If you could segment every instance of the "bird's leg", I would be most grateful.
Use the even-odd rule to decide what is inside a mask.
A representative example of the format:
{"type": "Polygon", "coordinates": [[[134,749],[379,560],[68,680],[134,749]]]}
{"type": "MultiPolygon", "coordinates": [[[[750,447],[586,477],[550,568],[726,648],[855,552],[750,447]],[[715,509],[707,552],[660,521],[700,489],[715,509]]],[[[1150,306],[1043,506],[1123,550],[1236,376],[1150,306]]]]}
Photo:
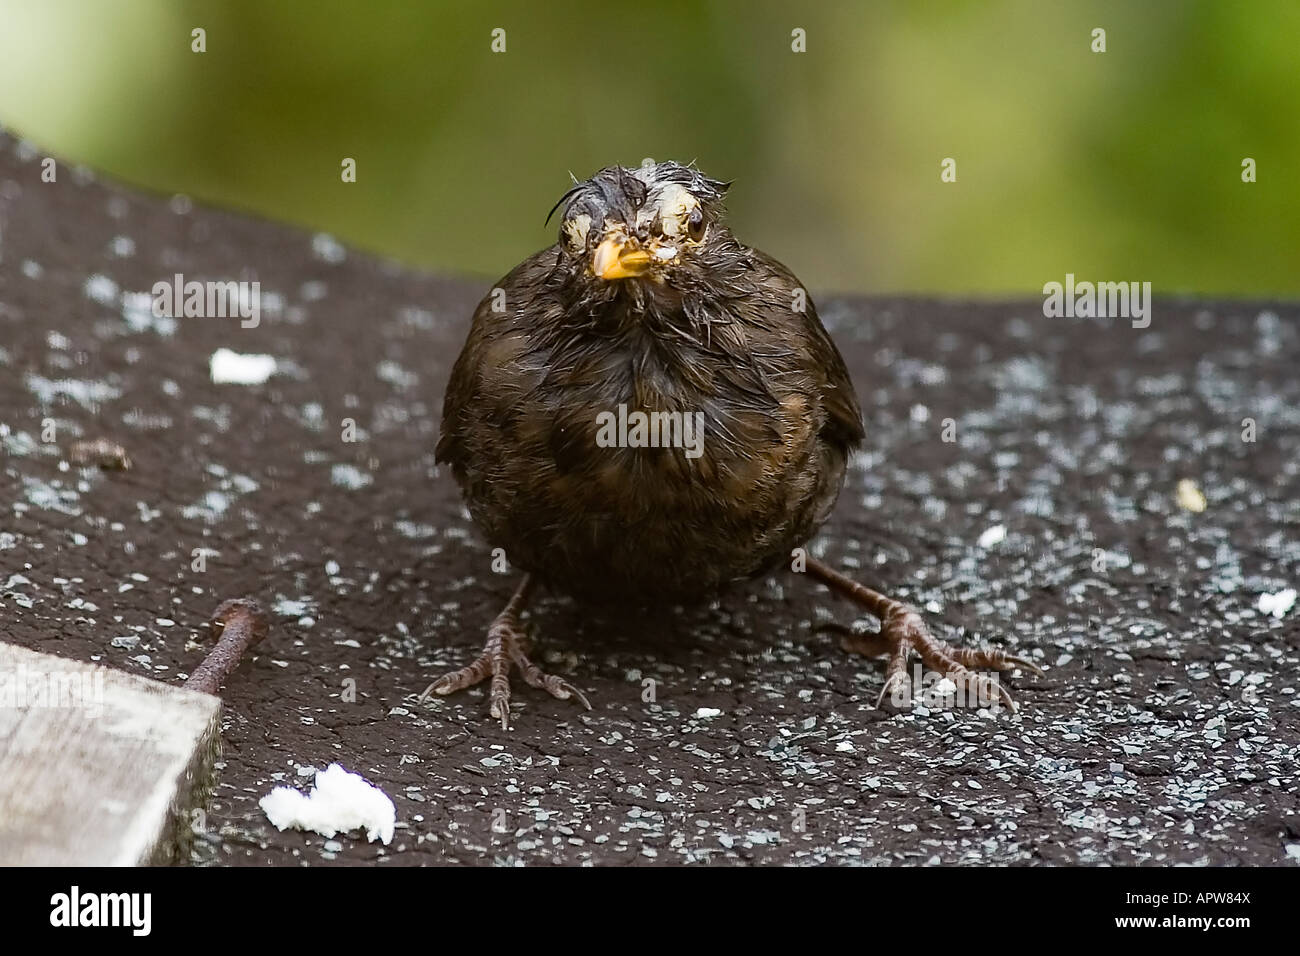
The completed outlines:
{"type": "Polygon", "coordinates": [[[1014,712],[1015,703],[1000,682],[974,671],[983,670],[1008,671],[1020,666],[1042,675],[1042,670],[1028,660],[1007,655],[1004,651],[990,648],[956,648],[936,639],[929,634],[919,613],[910,606],[864,586],[812,557],[807,557],[807,573],[834,591],[854,601],[880,620],[882,630],[877,634],[847,636],[843,642],[844,649],[870,656],[889,653],[885,683],[876,706],[892,691],[907,680],[907,661],[914,650],[926,667],[942,674],[955,684],[974,689],[982,700],[994,693],[1014,712]]]}
{"type": "Polygon", "coordinates": [[[533,576],[526,575],[511,599],[490,625],[483,652],[468,666],[444,675],[429,685],[420,696],[421,703],[431,694],[446,695],[475,685],[490,677],[490,714],[501,721],[503,730],[509,730],[509,703],[510,697],[509,672],[512,662],[529,685],[544,689],[558,699],[577,698],[587,710],[592,708],[582,692],[561,678],[546,673],[530,661],[526,653],[527,640],[520,622],[520,616],[534,584],[533,576]]]}

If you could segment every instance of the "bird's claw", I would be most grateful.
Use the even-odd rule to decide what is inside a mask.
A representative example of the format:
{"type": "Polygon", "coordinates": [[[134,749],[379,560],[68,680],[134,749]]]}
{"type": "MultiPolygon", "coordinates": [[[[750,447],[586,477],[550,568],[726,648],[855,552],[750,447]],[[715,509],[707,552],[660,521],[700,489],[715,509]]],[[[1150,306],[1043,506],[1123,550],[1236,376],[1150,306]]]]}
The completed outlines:
{"type": "Polygon", "coordinates": [[[491,678],[489,714],[500,721],[503,731],[509,731],[510,701],[509,671],[513,664],[529,685],[545,690],[557,699],[576,698],[587,711],[592,709],[589,700],[577,687],[557,676],[544,672],[529,659],[525,650],[526,640],[516,621],[504,614],[492,622],[483,652],[470,665],[443,675],[428,686],[418,699],[422,704],[432,693],[443,697],[491,678]]]}
{"type": "Polygon", "coordinates": [[[890,652],[885,681],[875,705],[878,709],[901,685],[908,684],[907,663],[914,651],[925,666],[941,674],[956,685],[974,688],[979,701],[995,699],[1014,714],[1019,711],[1013,697],[1000,681],[978,672],[982,670],[1008,671],[1020,666],[1042,677],[1045,673],[1035,663],[994,648],[954,648],[930,635],[918,613],[907,605],[895,604],[884,617],[881,631],[868,637],[845,642],[846,648],[861,653],[890,652]]]}

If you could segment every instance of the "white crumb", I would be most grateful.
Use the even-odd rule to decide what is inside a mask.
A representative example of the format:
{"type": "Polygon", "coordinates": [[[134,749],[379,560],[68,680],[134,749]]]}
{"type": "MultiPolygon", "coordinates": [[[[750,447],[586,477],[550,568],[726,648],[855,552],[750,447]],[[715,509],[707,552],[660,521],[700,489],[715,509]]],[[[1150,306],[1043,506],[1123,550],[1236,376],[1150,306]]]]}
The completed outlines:
{"type": "Polygon", "coordinates": [[[259,805],[273,825],[282,831],[288,828],[312,831],[326,837],[357,829],[365,829],[369,842],[379,838],[386,845],[392,841],[396,813],[394,804],[386,794],[359,775],[348,771],[336,763],[316,773],[314,787],[309,795],[287,786],[278,786],[259,801],[259,805]]]}
{"type": "Polygon", "coordinates": [[[241,354],[225,348],[220,348],[210,357],[210,371],[212,381],[217,384],[262,385],[275,371],[277,363],[273,356],[261,354],[241,354]]]}
{"type": "Polygon", "coordinates": [[[1275,593],[1262,593],[1258,599],[1258,608],[1260,612],[1266,615],[1270,614],[1280,620],[1295,604],[1298,594],[1297,589],[1289,588],[1275,593]]]}
{"type": "Polygon", "coordinates": [[[979,547],[983,549],[988,549],[1000,543],[1005,540],[1007,532],[1005,526],[1001,525],[996,525],[989,528],[981,534],[977,542],[979,547]]]}
{"type": "Polygon", "coordinates": [[[701,719],[706,719],[720,716],[722,712],[720,709],[701,707],[693,714],[694,718],[701,719]]]}
{"type": "Polygon", "coordinates": [[[1187,511],[1194,513],[1200,513],[1205,511],[1207,506],[1207,500],[1204,494],[1194,481],[1187,479],[1181,479],[1176,486],[1176,498],[1180,507],[1187,511]]]}

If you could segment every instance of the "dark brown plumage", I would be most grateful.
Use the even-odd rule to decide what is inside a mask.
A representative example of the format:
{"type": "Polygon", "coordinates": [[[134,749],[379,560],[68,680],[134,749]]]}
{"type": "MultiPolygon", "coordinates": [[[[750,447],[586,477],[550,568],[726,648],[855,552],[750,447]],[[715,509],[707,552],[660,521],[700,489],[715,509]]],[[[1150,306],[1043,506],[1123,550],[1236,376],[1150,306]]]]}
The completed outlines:
{"type": "MultiPolygon", "coordinates": [[[[848,456],[864,437],[860,408],[844,363],[797,279],[783,264],[735,240],[723,220],[724,185],[689,167],[670,162],[630,169],[610,166],[565,194],[559,242],[516,266],[480,304],[447,387],[437,460],[450,466],[478,527],[527,577],[509,608],[494,623],[485,652],[473,665],[435,682],[429,690],[445,694],[493,675],[492,713],[508,722],[508,668],[512,662],[529,682],[562,697],[580,693],[568,683],[542,673],[526,659],[518,615],[535,581],[587,600],[669,603],[712,595],[724,586],[785,564],[827,518],[842,487],[848,456]],[[672,413],[703,424],[700,442],[686,447],[608,447],[606,427],[623,412],[672,413]]],[[[870,592],[883,605],[852,595],[884,619],[903,606],[870,592]]],[[[810,560],[809,571],[843,592],[831,571],[810,560]]]]}

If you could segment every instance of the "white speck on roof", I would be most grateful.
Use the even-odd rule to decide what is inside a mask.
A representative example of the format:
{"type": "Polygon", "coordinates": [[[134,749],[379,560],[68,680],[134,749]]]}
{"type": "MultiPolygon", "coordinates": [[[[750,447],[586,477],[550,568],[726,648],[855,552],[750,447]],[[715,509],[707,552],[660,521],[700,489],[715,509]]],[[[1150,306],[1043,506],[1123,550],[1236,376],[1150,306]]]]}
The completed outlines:
{"type": "Polygon", "coordinates": [[[210,358],[210,369],[212,381],[218,384],[230,384],[253,385],[263,384],[276,370],[276,361],[273,356],[261,354],[241,354],[221,347],[210,358]]]}
{"type": "Polygon", "coordinates": [[[127,292],[122,295],[122,315],[131,331],[139,334],[151,329],[161,335],[173,335],[177,327],[177,320],[171,316],[155,314],[154,306],[155,302],[153,294],[149,292],[127,292]]]}
{"type": "Polygon", "coordinates": [[[52,380],[31,372],[25,379],[29,391],[44,404],[53,404],[57,397],[64,396],[75,401],[84,408],[95,410],[95,406],[120,398],[121,391],[106,382],[66,379],[52,380]]]}
{"type": "Polygon", "coordinates": [[[319,259],[328,263],[336,264],[346,260],[346,249],[334,237],[325,233],[317,233],[312,240],[312,246],[313,254],[319,259]]]}
{"type": "Polygon", "coordinates": [[[101,274],[94,274],[87,279],[83,287],[85,294],[93,300],[101,304],[116,306],[118,299],[119,287],[113,280],[101,274]]]}
{"type": "Polygon", "coordinates": [[[349,464],[335,464],[331,470],[331,480],[334,485],[346,488],[350,490],[357,490],[371,484],[373,480],[372,476],[349,464]]]}
{"type": "Polygon", "coordinates": [[[297,600],[280,597],[273,606],[276,613],[286,616],[300,617],[313,609],[314,603],[311,598],[305,597],[297,600]]]}

